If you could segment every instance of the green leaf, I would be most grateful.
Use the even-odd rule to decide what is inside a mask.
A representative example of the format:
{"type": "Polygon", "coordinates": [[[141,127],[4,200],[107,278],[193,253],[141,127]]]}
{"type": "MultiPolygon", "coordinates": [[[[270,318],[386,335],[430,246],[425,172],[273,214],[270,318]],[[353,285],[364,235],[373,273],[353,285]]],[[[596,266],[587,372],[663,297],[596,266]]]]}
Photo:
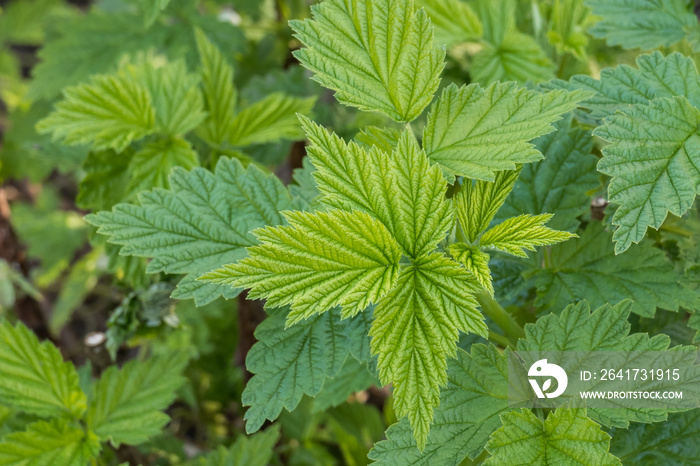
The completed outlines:
{"type": "Polygon", "coordinates": [[[379,302],[374,311],[374,321],[370,331],[372,352],[379,355],[378,364],[380,379],[384,384],[394,383],[394,408],[398,416],[408,415],[419,449],[425,448],[434,410],[439,404],[440,387],[447,381],[446,369],[448,356],[454,357],[459,332],[470,332],[485,336],[488,332],[473,296],[480,290],[472,274],[438,252],[421,258],[401,270],[397,287],[379,302]]]}
{"type": "Polygon", "coordinates": [[[453,243],[448,246],[448,251],[454,259],[465,266],[475,277],[480,284],[493,296],[494,292],[489,264],[490,259],[489,255],[481,251],[478,246],[471,245],[464,243],[453,243]]]}
{"type": "Polygon", "coordinates": [[[610,451],[620,458],[624,465],[651,466],[662,463],[669,466],[682,466],[695,464],[698,460],[698,445],[697,440],[700,436],[700,410],[695,409],[684,413],[669,414],[667,422],[648,424],[632,424],[626,429],[613,429],[610,451]]]}
{"type": "Polygon", "coordinates": [[[233,68],[220,51],[206,36],[201,29],[195,28],[195,36],[201,64],[201,72],[206,108],[208,114],[207,118],[201,127],[200,135],[211,144],[219,145],[227,141],[233,122],[237,100],[237,91],[233,82],[233,68]]]}
{"type": "Polygon", "coordinates": [[[670,46],[682,40],[685,35],[684,28],[694,27],[697,23],[697,19],[689,6],[693,3],[686,0],[587,0],[587,5],[593,10],[593,14],[603,19],[588,31],[596,38],[606,39],[607,44],[611,46],[619,45],[626,49],[640,48],[644,50],[651,50],[661,46],[670,46]]]}
{"type": "Polygon", "coordinates": [[[578,236],[569,232],[554,230],[543,225],[552,218],[552,214],[543,214],[534,216],[526,214],[510,218],[488,230],[482,235],[479,243],[481,247],[493,248],[519,257],[527,257],[527,250],[534,251],[536,246],[550,245],[565,241],[578,236]]]}
{"type": "Polygon", "coordinates": [[[430,18],[435,30],[435,44],[443,44],[448,47],[454,44],[479,39],[483,33],[483,29],[480,21],[470,6],[462,1],[458,0],[416,0],[416,7],[424,9],[430,18]]]}
{"type": "Polygon", "coordinates": [[[246,367],[254,375],[247,384],[242,396],[242,405],[251,407],[245,412],[246,432],[251,433],[260,429],[266,419],[273,420],[279,416],[283,408],[292,411],[297,407],[303,395],[315,396],[320,392],[327,378],[335,376],[341,368],[347,356],[349,341],[346,330],[349,320],[340,320],[340,314],[338,310],[317,314],[290,327],[285,329],[286,311],[279,309],[270,309],[268,318],[255,329],[255,336],[258,341],[251,349],[246,359],[246,367]]]}
{"type": "Polygon", "coordinates": [[[362,1],[328,0],[312,7],[313,19],[289,23],[297,36],[306,46],[294,54],[303,65],[315,73],[314,78],[325,87],[335,90],[338,101],[368,111],[381,111],[400,123],[411,121],[419,116],[432,99],[434,93],[437,89],[444,64],[444,53],[433,44],[433,29],[425,10],[414,11],[412,0],[379,0],[369,3],[362,1]]]}
{"type": "Polygon", "coordinates": [[[326,380],[320,392],[315,396],[312,411],[315,412],[325,412],[331,408],[338,406],[346,402],[351,395],[366,389],[373,385],[379,385],[377,378],[371,374],[366,365],[359,362],[353,357],[347,357],[339,372],[333,377],[326,380]]]}
{"type": "Polygon", "coordinates": [[[637,57],[636,62],[638,69],[625,65],[602,69],[599,80],[583,75],[575,75],[569,82],[558,80],[540,86],[544,88],[563,89],[578,89],[596,92],[594,96],[579,105],[591,111],[590,116],[599,119],[609,116],[620,110],[626,110],[637,104],[647,104],[655,98],[664,97],[684,96],[696,107],[700,106],[700,82],[695,64],[692,59],[675,52],[665,57],[659,51],[654,53],[637,57]]]}
{"type": "Polygon", "coordinates": [[[111,149],[104,151],[93,151],[89,153],[82,167],[86,174],[81,181],[77,198],[77,205],[83,209],[100,210],[106,210],[110,209],[124,198],[127,186],[130,178],[128,169],[134,150],[128,149],[120,154],[111,149]]]}
{"type": "Polygon", "coordinates": [[[87,426],[103,441],[109,440],[116,448],[122,443],[137,445],[160,433],[162,428],[170,418],[162,412],[172,403],[179,388],[185,381],[181,374],[188,361],[184,352],[175,351],[165,356],[156,356],[143,361],[133,360],[128,362],[121,368],[110,366],[95,384],[91,394],[87,418],[87,426]]]}
{"type": "MultiPolygon", "coordinates": [[[[573,352],[585,352],[588,358],[595,358],[595,351],[645,352],[643,351],[666,352],[677,357],[673,367],[683,370],[695,362],[695,347],[669,347],[670,339],[667,335],[661,334],[651,337],[645,333],[630,334],[630,326],[628,319],[635,304],[628,300],[614,305],[605,304],[592,311],[587,301],[582,301],[563,310],[560,315],[550,314],[541,318],[534,324],[525,325],[526,338],[518,341],[517,351],[537,352],[542,351],[573,352]]],[[[613,409],[605,408],[588,408],[588,414],[591,418],[608,426],[623,427],[629,426],[630,421],[647,423],[665,421],[668,412],[666,409],[621,405],[613,409]]],[[[663,388],[685,390],[697,386],[697,377],[669,383],[663,388]]],[[[599,387],[604,390],[605,382],[599,382],[599,387]]],[[[582,359],[579,364],[586,364],[582,359]]]]}
{"type": "Polygon", "coordinates": [[[155,66],[151,63],[127,68],[130,75],[149,92],[155,113],[155,120],[156,130],[160,131],[172,136],[178,136],[183,135],[198,126],[206,117],[203,107],[202,95],[199,90],[199,79],[198,75],[188,73],[184,60],[179,60],[173,63],[166,63],[160,66],[155,66]]]}
{"type": "Polygon", "coordinates": [[[114,149],[119,152],[125,149],[131,142],[142,138],[153,131],[155,116],[148,91],[133,80],[123,75],[98,75],[93,77],[89,83],[67,88],[63,91],[64,99],[56,104],[55,111],[36,125],[40,133],[51,133],[54,140],[61,141],[67,145],[75,145],[90,144],[94,150],[114,149]]]}
{"type": "Polygon", "coordinates": [[[6,321],[0,323],[0,371],[3,375],[0,379],[0,397],[4,404],[25,412],[44,417],[71,417],[80,418],[86,409],[86,398],[79,386],[78,375],[72,363],[63,361],[60,351],[48,341],[40,343],[35,334],[20,322],[14,326],[6,321]]]}
{"type": "Polygon", "coordinates": [[[317,170],[314,174],[324,204],[333,208],[365,211],[383,223],[402,248],[404,254],[416,258],[433,250],[439,242],[443,240],[453,224],[454,214],[453,204],[445,199],[447,184],[438,168],[431,165],[410,131],[403,131],[394,154],[388,154],[374,146],[367,151],[353,142],[347,144],[335,134],[329,134],[326,130],[307,119],[302,118],[302,124],[312,145],[308,148],[308,154],[317,170]]]}
{"type": "Polygon", "coordinates": [[[145,26],[148,27],[152,25],[156,21],[158,17],[161,13],[167,7],[171,0],[141,0],[141,8],[143,12],[145,26]]]}
{"type": "Polygon", "coordinates": [[[511,191],[520,173],[520,169],[497,172],[493,182],[478,180],[474,181],[465,179],[459,192],[455,197],[457,213],[460,226],[466,237],[472,243],[477,242],[480,234],[486,230],[511,191]]]}
{"type": "Polygon", "coordinates": [[[611,437],[601,430],[599,425],[588,418],[584,409],[574,409],[558,408],[543,421],[527,409],[505,413],[500,417],[504,425],[493,434],[486,448],[493,455],[485,461],[484,465],[530,465],[579,464],[603,466],[620,465],[620,461],[608,452],[611,437]]]}
{"type": "Polygon", "coordinates": [[[70,423],[66,420],[55,419],[51,421],[40,421],[29,425],[26,431],[14,432],[6,435],[0,439],[0,465],[7,466],[84,466],[99,454],[101,448],[98,438],[91,432],[86,432],[81,428],[70,423]]]}
{"type": "Polygon", "coordinates": [[[324,312],[341,305],[343,317],[353,316],[386,295],[396,284],[399,272],[400,248],[382,223],[363,212],[332,211],[315,213],[287,212],[283,215],[290,226],[270,227],[253,231],[261,245],[248,248],[249,257],[235,264],[228,265],[203,276],[203,280],[249,289],[249,299],[266,299],[266,307],[279,307],[291,305],[287,327],[316,314],[324,312]]]}
{"type": "Polygon", "coordinates": [[[590,97],[590,93],[579,91],[570,92],[554,91],[544,94],[518,87],[516,83],[496,83],[484,89],[477,84],[459,88],[454,85],[448,86],[430,110],[423,143],[429,158],[440,165],[449,176],[456,175],[492,181],[497,171],[516,169],[516,163],[535,162],[543,156],[529,141],[553,130],[552,123],[560,119],[562,115],[574,109],[578,102],[590,97]]]}
{"type": "Polygon", "coordinates": [[[593,143],[590,131],[571,127],[572,120],[570,116],[554,124],[557,130],[541,137],[534,141],[535,147],[544,154],[544,159],[535,163],[524,165],[512,191],[496,215],[497,221],[525,213],[535,215],[546,213],[555,214],[549,223],[550,227],[562,230],[575,228],[578,224],[577,217],[588,211],[590,207],[590,197],[587,193],[600,185],[596,171],[597,157],[591,154],[593,143]]]}
{"type": "Polygon", "coordinates": [[[282,139],[294,140],[304,138],[296,114],[308,115],[315,104],[316,97],[303,98],[287,96],[279,93],[275,93],[268,96],[262,100],[242,110],[232,121],[227,140],[232,144],[240,146],[272,142],[282,139]]]}
{"type": "Polygon", "coordinates": [[[378,442],[368,456],[376,462],[377,466],[458,465],[465,457],[474,458],[480,454],[489,439],[490,434],[501,426],[500,414],[509,411],[508,398],[508,365],[506,356],[492,345],[473,344],[470,353],[458,348],[456,358],[448,360],[448,384],[441,391],[440,407],[435,410],[435,416],[425,448],[422,453],[417,448],[408,420],[404,419],[393,425],[386,431],[386,440],[378,442]]]}
{"type": "Polygon", "coordinates": [[[541,82],[554,78],[554,66],[537,42],[533,37],[512,30],[499,45],[486,44],[482,50],[474,56],[470,70],[474,82],[489,84],[497,82],[516,81],[523,83],[528,82],[541,82]]]}
{"type": "Polygon", "coordinates": [[[642,244],[621,255],[615,256],[610,236],[598,221],[589,225],[579,238],[552,247],[549,256],[549,265],[534,277],[538,290],[537,306],[560,309],[568,304],[585,298],[595,307],[608,303],[617,303],[625,299],[633,299],[632,311],[647,318],[653,316],[657,307],[675,311],[681,306],[697,308],[699,299],[693,292],[679,284],[680,276],[674,272],[672,264],[665,258],[664,253],[648,244],[642,244]]]}
{"type": "Polygon", "coordinates": [[[199,460],[198,466],[267,466],[270,462],[274,452],[274,448],[279,438],[280,432],[279,426],[273,425],[264,431],[250,437],[239,436],[231,447],[227,449],[220,446],[216,451],[199,460]]]}
{"type": "Polygon", "coordinates": [[[692,204],[700,185],[700,135],[697,130],[700,119],[700,110],[692,106],[685,97],[653,99],[647,106],[636,106],[624,113],[607,117],[605,126],[595,129],[594,134],[611,143],[603,149],[604,156],[597,166],[600,171],[612,177],[608,190],[610,202],[620,204],[613,217],[613,224],[620,226],[613,234],[617,253],[627,250],[632,243],[638,243],[645,235],[648,226],[659,228],[669,212],[678,216],[686,212],[692,204]]]}
{"type": "Polygon", "coordinates": [[[188,172],[199,165],[199,157],[188,142],[181,138],[167,138],[145,144],[142,148],[133,155],[129,164],[128,170],[130,178],[126,191],[129,195],[135,195],[140,192],[155,188],[168,188],[170,175],[175,167],[181,167],[188,172]]]}
{"type": "Polygon", "coordinates": [[[581,61],[586,61],[586,48],[589,42],[585,30],[592,19],[589,8],[586,7],[583,0],[555,0],[550,13],[549,29],[547,36],[550,43],[556,47],[559,54],[570,53],[581,61]]]}
{"type": "Polygon", "coordinates": [[[225,264],[234,262],[245,256],[245,247],[255,245],[255,239],[248,231],[268,225],[272,226],[282,224],[284,220],[279,211],[293,208],[291,196],[276,177],[264,173],[253,165],[245,168],[236,160],[221,158],[214,174],[200,167],[188,172],[180,168],[175,169],[170,179],[171,190],[157,189],[139,194],[140,205],[119,204],[110,212],[100,212],[86,217],[87,221],[99,227],[99,232],[110,237],[109,241],[122,246],[122,255],[154,258],[146,268],[149,273],[165,272],[175,274],[188,274],[180,282],[172,297],[179,299],[193,298],[198,305],[203,305],[221,296],[233,299],[239,292],[226,286],[196,281],[199,276],[225,264]]]}

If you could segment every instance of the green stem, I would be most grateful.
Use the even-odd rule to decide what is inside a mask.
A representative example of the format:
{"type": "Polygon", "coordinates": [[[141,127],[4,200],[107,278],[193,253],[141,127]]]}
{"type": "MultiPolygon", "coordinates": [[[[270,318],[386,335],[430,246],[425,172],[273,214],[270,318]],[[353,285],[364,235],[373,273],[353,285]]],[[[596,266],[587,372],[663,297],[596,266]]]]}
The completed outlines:
{"type": "Polygon", "coordinates": [[[512,342],[506,337],[490,330],[489,329],[488,336],[488,340],[498,344],[504,348],[511,347],[513,346],[512,342]]]}
{"type": "Polygon", "coordinates": [[[509,313],[497,302],[493,299],[487,291],[482,289],[476,296],[483,312],[490,318],[503,330],[505,334],[512,342],[516,342],[520,338],[524,338],[525,334],[523,329],[513,316],[509,313]]]}

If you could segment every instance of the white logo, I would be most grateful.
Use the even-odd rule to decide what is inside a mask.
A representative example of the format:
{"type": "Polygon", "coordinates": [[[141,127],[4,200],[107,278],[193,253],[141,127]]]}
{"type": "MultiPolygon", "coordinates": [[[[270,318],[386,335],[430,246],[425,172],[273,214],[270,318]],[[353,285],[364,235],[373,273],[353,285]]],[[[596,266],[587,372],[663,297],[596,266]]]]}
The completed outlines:
{"type": "Polygon", "coordinates": [[[568,382],[568,378],[565,371],[559,365],[547,363],[547,359],[542,359],[535,362],[529,369],[528,376],[550,377],[544,383],[541,388],[536,380],[528,379],[538,398],[554,398],[560,396],[566,389],[568,382]],[[552,376],[557,382],[557,389],[551,393],[546,393],[552,384],[552,376]]]}

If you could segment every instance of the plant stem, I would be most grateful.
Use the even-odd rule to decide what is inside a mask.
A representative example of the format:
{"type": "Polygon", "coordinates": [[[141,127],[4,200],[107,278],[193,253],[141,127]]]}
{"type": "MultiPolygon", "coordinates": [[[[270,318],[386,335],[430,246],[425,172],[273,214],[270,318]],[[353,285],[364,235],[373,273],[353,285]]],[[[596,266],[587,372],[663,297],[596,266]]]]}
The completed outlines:
{"type": "Polygon", "coordinates": [[[494,300],[486,290],[481,290],[476,296],[483,312],[490,318],[503,330],[505,334],[512,342],[516,342],[520,338],[524,338],[525,334],[523,329],[513,316],[504,309],[499,303],[494,300]]]}
{"type": "Polygon", "coordinates": [[[509,347],[513,347],[513,343],[506,337],[504,336],[489,330],[488,335],[488,340],[496,343],[505,348],[509,347]]]}

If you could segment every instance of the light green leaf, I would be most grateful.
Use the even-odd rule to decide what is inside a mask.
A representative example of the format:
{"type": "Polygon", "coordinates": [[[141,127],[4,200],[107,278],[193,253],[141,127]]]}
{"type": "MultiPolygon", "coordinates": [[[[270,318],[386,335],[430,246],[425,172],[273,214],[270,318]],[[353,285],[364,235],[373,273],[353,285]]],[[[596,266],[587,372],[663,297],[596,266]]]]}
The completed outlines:
{"type": "Polygon", "coordinates": [[[474,243],[478,240],[479,235],[487,229],[499,209],[511,191],[520,173],[520,169],[503,171],[497,173],[493,182],[478,180],[474,181],[465,179],[459,192],[455,197],[457,213],[460,226],[469,242],[474,243]]]}
{"type": "Polygon", "coordinates": [[[679,217],[690,208],[700,185],[700,135],[697,130],[700,119],[700,110],[692,106],[685,97],[655,99],[646,106],[636,106],[624,113],[607,117],[605,125],[596,129],[593,133],[612,144],[603,149],[604,156],[597,166],[600,171],[612,177],[608,190],[610,202],[620,204],[613,217],[613,224],[620,226],[614,233],[617,254],[627,250],[632,243],[638,243],[645,235],[648,226],[659,228],[669,212],[679,217]]]}
{"type": "Polygon", "coordinates": [[[128,68],[128,73],[149,92],[152,104],[155,110],[155,119],[156,129],[172,136],[178,136],[183,135],[198,126],[206,117],[203,107],[202,95],[199,90],[199,76],[188,73],[184,60],[179,60],[173,63],[166,63],[161,66],[155,66],[150,63],[128,68]]]}
{"type": "Polygon", "coordinates": [[[529,410],[514,411],[501,415],[503,426],[493,433],[486,449],[493,455],[483,464],[492,466],[497,465],[536,465],[541,466],[563,464],[569,465],[579,464],[583,465],[608,466],[620,465],[620,461],[608,452],[611,437],[601,430],[600,426],[587,417],[584,409],[576,409],[558,408],[543,421],[529,410]]]}
{"type": "Polygon", "coordinates": [[[398,122],[408,122],[418,117],[432,99],[434,93],[437,89],[444,64],[444,52],[433,44],[433,29],[427,14],[422,10],[415,12],[412,0],[377,0],[370,3],[357,0],[328,0],[312,7],[313,20],[294,21],[290,23],[297,37],[307,46],[294,53],[302,64],[315,73],[314,78],[324,86],[335,91],[339,102],[368,111],[382,111],[398,122]]]}
{"type": "Polygon", "coordinates": [[[440,254],[435,253],[413,261],[413,265],[402,268],[396,288],[380,301],[374,310],[374,321],[370,331],[372,352],[379,355],[378,364],[380,379],[383,383],[394,383],[394,408],[398,416],[408,415],[419,449],[425,448],[434,409],[439,405],[440,387],[447,382],[447,356],[453,357],[460,330],[486,336],[487,330],[480,313],[476,310],[477,304],[473,295],[478,292],[479,286],[471,273],[440,254]]]}
{"type": "Polygon", "coordinates": [[[489,293],[492,297],[494,294],[494,289],[492,283],[492,278],[489,266],[489,255],[481,251],[478,246],[471,245],[464,243],[453,243],[448,246],[448,251],[456,261],[462,264],[474,275],[477,280],[489,293]]]}
{"type": "Polygon", "coordinates": [[[125,149],[131,142],[142,138],[153,131],[155,115],[150,96],[147,90],[132,79],[122,75],[98,75],[93,77],[89,83],[67,88],[63,91],[64,99],[57,104],[53,113],[38,123],[37,128],[40,133],[51,133],[54,140],[61,141],[67,145],[75,145],[90,144],[94,150],[114,149],[119,152],[125,149]]]}
{"type": "Polygon", "coordinates": [[[311,143],[308,153],[316,169],[314,175],[324,204],[334,208],[365,211],[382,222],[400,245],[406,255],[416,258],[433,250],[439,242],[443,240],[453,224],[454,214],[453,204],[445,199],[447,184],[438,168],[430,164],[424,153],[419,147],[413,135],[407,131],[403,132],[393,155],[384,152],[374,146],[367,151],[352,142],[347,144],[335,134],[329,134],[326,130],[303,117],[302,123],[311,143]]]}
{"type": "Polygon", "coordinates": [[[119,154],[111,149],[104,151],[93,151],[89,153],[82,167],[86,173],[85,177],[81,180],[76,204],[83,209],[102,210],[108,210],[124,198],[129,179],[128,167],[134,152],[130,148],[119,154]]]}
{"type": "Polygon", "coordinates": [[[623,464],[631,466],[653,466],[659,464],[663,464],[667,466],[684,466],[698,463],[698,444],[697,440],[700,436],[700,410],[687,411],[689,412],[669,414],[667,421],[653,424],[632,424],[626,429],[615,429],[611,431],[612,439],[610,447],[610,451],[622,460],[623,464]]]}
{"type": "Polygon", "coordinates": [[[509,411],[508,396],[508,366],[507,357],[492,345],[473,344],[470,353],[458,348],[456,358],[448,360],[448,384],[441,391],[440,407],[435,410],[435,416],[425,448],[422,453],[417,448],[408,420],[404,419],[393,425],[386,431],[386,440],[378,442],[370,452],[369,456],[377,466],[403,466],[458,465],[465,457],[474,458],[481,453],[492,432],[501,427],[500,414],[509,411]]]}
{"type": "Polygon", "coordinates": [[[538,162],[524,165],[512,191],[496,215],[496,219],[501,221],[525,213],[536,215],[546,213],[555,213],[549,223],[550,227],[556,229],[574,229],[578,224],[577,217],[590,209],[590,197],[587,193],[598,187],[600,183],[596,170],[598,158],[591,154],[593,142],[590,132],[579,128],[571,128],[572,118],[569,116],[554,124],[557,130],[533,141],[537,149],[543,153],[544,159],[538,162]]]}
{"type": "Polygon", "coordinates": [[[275,93],[268,96],[262,100],[242,110],[232,121],[227,138],[230,143],[239,146],[272,142],[282,139],[303,139],[303,134],[297,118],[297,114],[308,115],[315,104],[315,97],[304,98],[287,96],[279,93],[275,93]]]}
{"type": "Polygon", "coordinates": [[[130,180],[126,190],[129,195],[135,195],[140,192],[155,188],[168,188],[170,175],[175,167],[181,167],[188,172],[199,165],[199,157],[190,144],[180,137],[163,139],[146,144],[132,156],[128,169],[130,180]]]}
{"type": "Polygon", "coordinates": [[[252,299],[266,299],[266,307],[280,307],[291,304],[287,327],[315,314],[324,312],[341,305],[343,317],[353,316],[371,304],[376,303],[395,286],[399,272],[400,248],[382,223],[363,212],[330,211],[316,213],[286,212],[284,216],[290,226],[270,227],[253,231],[261,245],[248,248],[249,257],[235,264],[228,265],[203,276],[203,280],[251,290],[248,296],[252,299]]]}
{"type": "Polygon", "coordinates": [[[201,63],[201,71],[204,94],[208,116],[201,128],[200,135],[208,142],[215,145],[219,145],[227,141],[232,126],[236,108],[237,98],[237,91],[233,82],[233,68],[220,51],[206,36],[201,29],[195,28],[195,35],[201,63]]]}
{"type": "Polygon", "coordinates": [[[593,14],[603,18],[588,31],[595,37],[605,39],[608,45],[619,45],[626,49],[640,48],[644,50],[651,50],[661,46],[671,46],[684,38],[684,28],[692,27],[697,24],[697,20],[690,7],[693,3],[686,0],[587,0],[587,5],[593,10],[593,14]]]}
{"type": "Polygon", "coordinates": [[[615,256],[610,236],[598,221],[589,225],[579,238],[552,247],[549,256],[549,266],[537,273],[535,280],[538,290],[537,306],[551,308],[562,308],[568,304],[585,298],[595,307],[608,303],[617,303],[625,299],[633,299],[632,311],[647,318],[653,316],[657,307],[675,311],[681,306],[697,309],[700,299],[690,290],[679,284],[680,276],[674,272],[672,264],[665,258],[664,253],[648,244],[641,244],[620,255],[615,256]]]}
{"type": "Polygon", "coordinates": [[[371,148],[371,146],[375,146],[383,152],[390,153],[395,150],[402,133],[401,131],[393,128],[370,126],[362,129],[355,137],[356,140],[367,148],[371,148]]]}
{"type": "Polygon", "coordinates": [[[0,465],[7,466],[84,466],[99,454],[101,448],[98,438],[91,432],[86,432],[79,426],[70,424],[67,420],[55,419],[49,422],[45,421],[36,422],[28,426],[26,431],[14,432],[6,435],[0,439],[0,465]]]}
{"type": "MultiPolygon", "coordinates": [[[[647,333],[638,333],[630,334],[630,325],[628,319],[634,305],[628,300],[614,305],[605,304],[592,311],[587,301],[582,301],[563,310],[560,315],[550,314],[541,318],[534,324],[525,325],[526,338],[518,341],[518,351],[535,352],[578,352],[588,358],[596,358],[596,351],[644,352],[648,351],[665,352],[669,354],[664,363],[684,371],[695,363],[695,347],[677,347],[669,348],[670,338],[662,333],[651,338],[647,333]]],[[[628,427],[630,421],[647,423],[664,421],[669,410],[658,407],[645,407],[626,404],[615,408],[588,408],[588,415],[593,419],[608,426],[628,427]]],[[[697,372],[689,372],[690,376],[664,385],[669,390],[687,390],[692,395],[697,384],[697,372]]],[[[605,389],[605,381],[598,381],[596,388],[605,389]]],[[[578,364],[586,365],[585,361],[581,359],[578,364]]]]}
{"type": "Polygon", "coordinates": [[[498,45],[502,43],[509,32],[515,30],[516,8],[517,7],[516,0],[503,0],[496,4],[490,0],[472,0],[471,4],[483,24],[483,39],[488,43],[498,45]]]}
{"type": "Polygon", "coordinates": [[[87,418],[87,426],[103,441],[109,440],[116,448],[122,443],[136,445],[161,432],[162,428],[170,418],[162,412],[172,403],[178,390],[185,380],[181,374],[188,361],[184,352],[176,351],[164,356],[155,356],[143,361],[133,360],[128,362],[121,368],[110,366],[95,384],[91,394],[87,418]]]}
{"type": "Polygon", "coordinates": [[[554,91],[545,94],[520,88],[514,83],[496,83],[484,89],[477,84],[459,88],[453,85],[448,86],[430,110],[423,143],[429,158],[440,165],[449,176],[455,175],[493,181],[496,171],[516,169],[516,163],[535,162],[543,156],[529,141],[553,130],[552,123],[560,119],[562,115],[574,109],[578,102],[590,97],[590,93],[579,91],[570,92],[554,91]]]}
{"type": "Polygon", "coordinates": [[[585,7],[584,0],[555,0],[551,10],[549,21],[550,25],[547,37],[550,43],[556,47],[557,51],[561,54],[566,53],[570,53],[582,62],[586,59],[586,48],[589,42],[585,31],[592,19],[589,8],[585,7]]]}
{"type": "Polygon", "coordinates": [[[180,299],[193,298],[198,305],[203,305],[222,295],[227,298],[234,298],[239,292],[226,286],[196,281],[199,276],[225,264],[234,262],[245,255],[245,247],[255,245],[255,239],[248,231],[268,225],[272,226],[282,224],[283,219],[279,211],[293,208],[291,196],[279,180],[252,165],[246,169],[236,160],[221,158],[214,174],[200,167],[188,172],[176,167],[170,179],[171,190],[156,189],[139,195],[140,205],[119,204],[110,212],[100,212],[86,217],[87,221],[101,228],[97,231],[110,237],[109,241],[122,246],[121,254],[153,258],[146,270],[151,273],[162,272],[187,275],[179,284],[172,297],[180,299]]]}
{"type": "Polygon", "coordinates": [[[0,379],[0,397],[4,404],[25,412],[44,417],[71,417],[80,418],[86,409],[86,398],[79,386],[78,375],[72,363],[64,362],[60,352],[54,345],[47,341],[40,343],[35,334],[20,322],[14,326],[5,320],[0,326],[0,371],[3,375],[0,379]]]}
{"type": "Polygon", "coordinates": [[[583,75],[575,75],[569,82],[558,80],[540,85],[544,88],[557,89],[578,89],[596,92],[594,96],[581,103],[580,106],[591,111],[590,116],[599,119],[612,115],[619,110],[626,111],[636,104],[647,104],[655,98],[664,97],[685,96],[695,108],[700,106],[700,82],[695,64],[692,59],[675,52],[665,57],[659,51],[654,53],[637,57],[636,62],[638,69],[625,65],[602,69],[599,80],[583,75]]]}
{"type": "Polygon", "coordinates": [[[527,250],[534,251],[536,246],[550,245],[565,241],[577,235],[564,231],[554,230],[543,225],[552,218],[552,214],[543,214],[534,216],[526,214],[507,219],[484,233],[481,237],[479,243],[483,247],[492,248],[520,257],[527,257],[527,250]]]}
{"type": "Polygon", "coordinates": [[[264,431],[249,437],[239,436],[231,447],[227,449],[221,446],[214,452],[199,460],[198,466],[266,466],[270,464],[275,446],[279,438],[280,430],[278,425],[273,425],[264,431]]]}
{"type": "Polygon", "coordinates": [[[260,429],[266,419],[273,420],[279,416],[283,408],[292,411],[297,407],[303,395],[315,396],[319,393],[328,377],[333,377],[338,373],[347,357],[349,342],[347,331],[348,320],[340,320],[340,314],[337,309],[321,314],[317,314],[290,327],[285,329],[286,311],[279,309],[270,309],[268,318],[255,329],[255,336],[258,341],[251,349],[246,359],[246,367],[254,375],[247,384],[242,396],[243,406],[250,406],[245,415],[246,425],[246,432],[251,433],[260,429]]]}
{"type": "Polygon", "coordinates": [[[499,45],[485,44],[483,49],[473,57],[470,71],[474,82],[489,84],[497,82],[516,81],[523,83],[528,82],[539,82],[546,81],[554,77],[554,66],[537,42],[533,37],[514,31],[510,31],[499,45]]]}
{"type": "Polygon", "coordinates": [[[479,19],[469,5],[459,0],[416,0],[416,7],[425,9],[435,29],[435,43],[448,46],[448,47],[456,43],[479,39],[482,35],[483,29],[479,19]]]}

